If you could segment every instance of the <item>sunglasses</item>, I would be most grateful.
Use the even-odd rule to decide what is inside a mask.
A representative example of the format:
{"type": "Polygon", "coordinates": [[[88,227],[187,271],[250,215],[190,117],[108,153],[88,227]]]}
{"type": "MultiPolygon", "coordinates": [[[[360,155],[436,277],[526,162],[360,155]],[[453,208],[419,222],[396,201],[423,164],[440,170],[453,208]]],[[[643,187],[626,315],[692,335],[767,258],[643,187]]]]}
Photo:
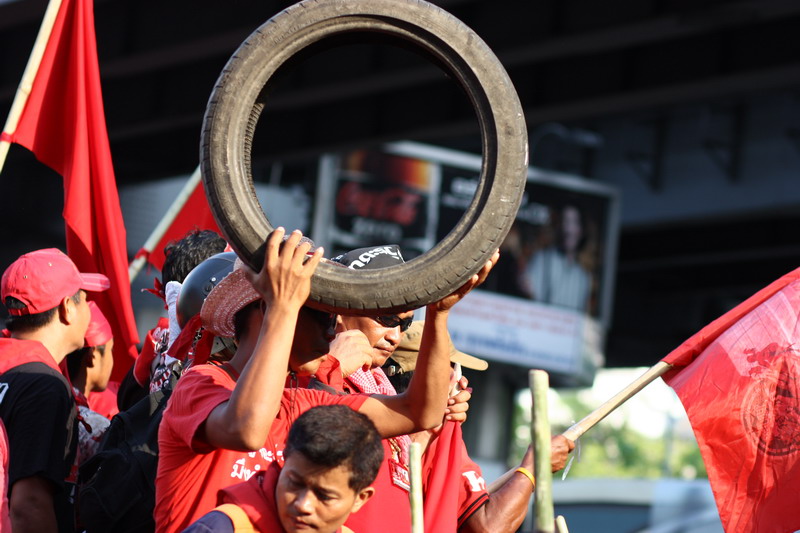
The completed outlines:
{"type": "Polygon", "coordinates": [[[407,318],[401,318],[396,315],[384,315],[372,317],[373,319],[383,326],[389,328],[394,328],[399,326],[402,333],[408,330],[412,324],[413,320],[413,315],[407,318]]]}

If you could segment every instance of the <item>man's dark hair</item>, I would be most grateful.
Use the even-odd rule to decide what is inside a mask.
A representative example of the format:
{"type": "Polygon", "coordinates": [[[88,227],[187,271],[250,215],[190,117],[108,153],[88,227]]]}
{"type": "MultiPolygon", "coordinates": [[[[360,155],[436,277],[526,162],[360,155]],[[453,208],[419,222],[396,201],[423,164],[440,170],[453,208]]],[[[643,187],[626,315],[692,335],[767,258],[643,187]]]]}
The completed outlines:
{"type": "MultiPolygon", "coordinates": [[[[52,321],[57,311],[57,306],[48,310],[38,313],[16,316],[11,314],[6,320],[6,327],[10,332],[17,333],[27,333],[39,329],[52,321]]],[[[4,303],[7,309],[24,309],[27,305],[13,296],[6,296],[4,303]]],[[[70,297],[76,304],[80,302],[80,290],[70,297]]]]}
{"type": "Polygon", "coordinates": [[[384,456],[381,438],[374,425],[368,417],[344,405],[330,405],[313,407],[301,415],[293,424],[290,430],[284,454],[286,459],[296,452],[303,454],[309,461],[323,468],[334,468],[342,466],[351,470],[349,486],[353,491],[358,492],[370,485],[376,477],[384,456]]]}
{"type": "Polygon", "coordinates": [[[192,269],[206,259],[225,250],[227,243],[219,234],[210,230],[195,230],[191,231],[180,240],[171,242],[164,249],[165,258],[162,270],[162,282],[165,286],[169,281],[176,281],[182,283],[192,269]]]}

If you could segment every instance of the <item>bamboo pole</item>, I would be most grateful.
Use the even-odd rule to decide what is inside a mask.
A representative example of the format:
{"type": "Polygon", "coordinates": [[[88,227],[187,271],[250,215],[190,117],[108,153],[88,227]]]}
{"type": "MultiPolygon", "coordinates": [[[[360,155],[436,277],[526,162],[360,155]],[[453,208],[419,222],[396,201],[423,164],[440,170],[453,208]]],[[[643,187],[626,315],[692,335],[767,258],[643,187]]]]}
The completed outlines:
{"type": "Polygon", "coordinates": [[[571,440],[575,441],[587,431],[630,398],[640,391],[647,385],[671,369],[672,365],[661,361],[649,369],[641,376],[591,413],[562,433],[562,435],[571,440]]]}
{"type": "MultiPolygon", "coordinates": [[[[142,247],[142,249],[150,253],[161,240],[195,189],[201,178],[200,166],[198,166],[192,174],[154,230],[152,232],[142,247]]],[[[147,261],[146,256],[138,256],[129,266],[129,278],[132,283],[147,261]]]]}
{"type": "Polygon", "coordinates": [[[536,483],[534,495],[534,504],[536,524],[536,532],[541,533],[554,533],[554,513],[552,495],[551,448],[551,436],[548,412],[547,395],[549,388],[549,376],[544,370],[529,370],[529,380],[532,397],[532,415],[531,440],[534,446],[534,466],[536,483]]]}
{"type": "Polygon", "coordinates": [[[412,442],[410,446],[409,453],[410,483],[410,499],[412,518],[412,525],[411,529],[412,533],[424,533],[424,520],[421,467],[421,457],[422,453],[421,444],[417,442],[412,442]]]}
{"type": "MultiPolygon", "coordinates": [[[[16,130],[17,126],[29,96],[56,19],[62,0],[50,0],[47,7],[29,59],[18,87],[2,133],[13,134],[16,130]]],[[[6,140],[0,140],[0,173],[2,171],[11,143],[6,140]]]]}

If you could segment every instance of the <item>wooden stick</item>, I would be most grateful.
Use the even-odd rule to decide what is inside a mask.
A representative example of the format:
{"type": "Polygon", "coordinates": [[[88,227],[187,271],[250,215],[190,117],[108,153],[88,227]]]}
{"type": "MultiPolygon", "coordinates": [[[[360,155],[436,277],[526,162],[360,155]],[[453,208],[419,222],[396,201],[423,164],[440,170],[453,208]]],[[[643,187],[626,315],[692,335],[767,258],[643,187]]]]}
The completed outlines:
{"type": "MultiPolygon", "coordinates": [[[[192,194],[201,179],[201,173],[199,165],[192,174],[154,230],[152,232],[142,247],[142,249],[150,253],[160,241],[192,194]]],[[[140,256],[135,259],[129,266],[129,278],[132,283],[147,261],[146,257],[140,256]]]]}
{"type": "Polygon", "coordinates": [[[671,369],[672,365],[661,361],[649,369],[641,376],[594,411],[572,426],[561,434],[570,440],[575,441],[587,431],[630,398],[640,391],[647,385],[671,369]]]}
{"type": "Polygon", "coordinates": [[[556,517],[555,523],[556,531],[558,533],[569,533],[568,530],[565,518],[561,515],[556,517]]]}
{"type": "Polygon", "coordinates": [[[411,533],[424,533],[424,518],[421,469],[421,459],[422,451],[420,443],[414,441],[410,446],[409,454],[410,480],[410,499],[412,518],[412,522],[411,533]]]}
{"type": "Polygon", "coordinates": [[[531,438],[534,448],[534,467],[536,483],[534,495],[534,503],[537,533],[554,533],[554,513],[552,495],[551,448],[551,436],[548,412],[547,395],[549,388],[549,376],[544,370],[530,370],[529,379],[532,397],[532,417],[531,438]]]}
{"type": "MultiPolygon", "coordinates": [[[[4,127],[3,132],[13,134],[16,130],[18,123],[28,99],[44,53],[52,31],[62,0],[50,0],[47,7],[29,59],[18,87],[4,127]]],[[[10,142],[0,141],[0,171],[1,173],[9,150],[10,142]]]]}

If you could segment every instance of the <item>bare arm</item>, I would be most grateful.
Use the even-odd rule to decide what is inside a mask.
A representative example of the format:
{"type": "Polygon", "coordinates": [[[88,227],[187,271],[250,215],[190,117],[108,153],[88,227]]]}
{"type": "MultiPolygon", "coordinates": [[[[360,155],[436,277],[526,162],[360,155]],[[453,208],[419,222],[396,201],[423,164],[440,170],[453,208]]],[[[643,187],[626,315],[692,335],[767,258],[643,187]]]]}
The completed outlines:
{"type": "MultiPolygon", "coordinates": [[[[527,476],[512,469],[489,487],[490,500],[470,515],[459,530],[459,533],[472,533],[492,531],[502,532],[507,531],[516,531],[523,522],[527,512],[531,494],[534,488],[527,476]]],[[[574,447],[574,443],[561,435],[551,438],[551,468],[554,473],[564,467],[568,454],[574,447]]],[[[534,469],[532,448],[529,446],[520,466],[532,473],[534,469]]]]}
{"type": "Polygon", "coordinates": [[[426,317],[415,371],[408,388],[404,393],[396,396],[374,396],[365,401],[360,410],[371,418],[381,435],[385,437],[407,434],[438,426],[447,407],[450,378],[449,350],[450,342],[447,322],[450,309],[469,292],[485,280],[493,266],[497,261],[499,254],[495,253],[489,262],[475,275],[457,291],[426,308],[426,317]]]}
{"type": "Polygon", "coordinates": [[[322,256],[322,249],[317,249],[311,259],[304,263],[310,245],[306,243],[298,246],[302,234],[297,230],[283,243],[283,228],[278,228],[268,236],[264,268],[257,274],[247,269],[247,278],[266,303],[268,310],[261,321],[257,336],[248,335],[240,340],[236,355],[230,362],[240,373],[236,386],[229,400],[216,407],[201,427],[199,437],[215,447],[246,451],[256,450],[263,446],[279,408],[283,392],[298,314],[310,292],[310,279],[322,256]]]}
{"type": "Polygon", "coordinates": [[[56,533],[58,529],[53,500],[54,487],[49,480],[36,476],[19,479],[13,484],[9,503],[10,511],[10,517],[14,533],[56,533]]]}

